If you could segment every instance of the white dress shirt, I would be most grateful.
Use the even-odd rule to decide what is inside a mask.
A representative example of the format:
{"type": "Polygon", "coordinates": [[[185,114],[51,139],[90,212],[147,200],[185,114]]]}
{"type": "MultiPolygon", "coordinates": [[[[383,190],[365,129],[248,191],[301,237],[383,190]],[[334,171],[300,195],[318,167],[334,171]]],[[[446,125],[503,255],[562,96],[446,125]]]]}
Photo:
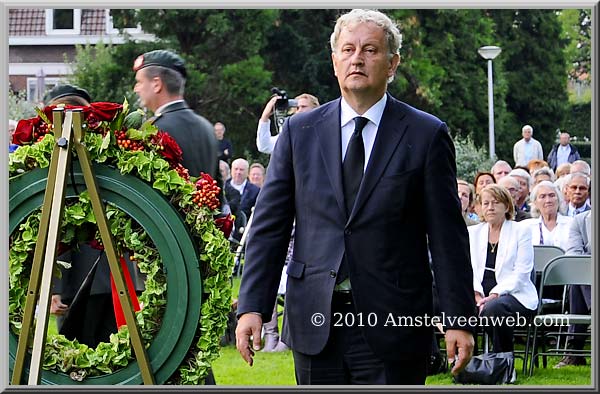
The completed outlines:
{"type": "Polygon", "coordinates": [[[377,132],[387,100],[387,96],[385,93],[382,98],[377,102],[362,115],[357,114],[343,98],[341,100],[341,133],[342,163],[344,158],[350,139],[354,131],[354,117],[361,116],[370,120],[363,129],[362,134],[365,151],[365,156],[364,171],[367,168],[377,132]]]}
{"type": "Polygon", "coordinates": [[[569,161],[568,160],[570,153],[571,150],[569,145],[564,146],[560,144],[557,150],[557,161],[556,163],[557,167],[564,163],[568,163],[569,161]]]}
{"type": "Polygon", "coordinates": [[[243,183],[239,185],[234,183],[233,179],[231,182],[230,182],[232,187],[239,191],[240,195],[242,195],[246,184],[248,182],[245,179],[243,183]]]}

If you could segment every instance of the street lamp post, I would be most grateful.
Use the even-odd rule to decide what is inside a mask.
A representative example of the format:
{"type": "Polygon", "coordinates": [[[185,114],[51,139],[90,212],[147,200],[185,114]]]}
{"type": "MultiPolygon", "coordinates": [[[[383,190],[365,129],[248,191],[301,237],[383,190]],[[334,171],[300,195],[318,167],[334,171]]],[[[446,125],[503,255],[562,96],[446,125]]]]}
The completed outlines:
{"type": "Polygon", "coordinates": [[[492,64],[492,60],[498,56],[501,52],[501,48],[496,46],[484,46],[480,48],[479,47],[478,52],[484,59],[488,60],[488,101],[489,123],[489,150],[490,158],[493,159],[495,155],[494,121],[493,98],[493,87],[492,64]]]}

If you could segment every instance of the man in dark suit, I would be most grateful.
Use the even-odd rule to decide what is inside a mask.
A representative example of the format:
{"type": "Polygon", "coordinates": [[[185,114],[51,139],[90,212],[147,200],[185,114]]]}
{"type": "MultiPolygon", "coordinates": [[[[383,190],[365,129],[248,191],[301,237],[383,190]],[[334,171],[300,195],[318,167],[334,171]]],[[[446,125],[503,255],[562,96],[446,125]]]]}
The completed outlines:
{"type": "Polygon", "coordinates": [[[201,171],[207,173],[218,180],[218,163],[217,156],[218,146],[212,124],[205,118],[196,114],[185,101],[183,96],[187,73],[183,59],[173,52],[162,50],[155,50],[141,55],[136,59],[133,68],[136,73],[136,82],[134,90],[139,97],[143,106],[151,110],[154,114],[153,122],[160,129],[167,132],[176,140],[183,152],[182,165],[188,169],[191,176],[198,177],[201,171]]]}
{"type": "Polygon", "coordinates": [[[260,332],[263,321],[270,320],[294,217],[296,221],[293,258],[289,261],[283,339],[293,350],[297,384],[424,384],[431,345],[432,325],[423,322],[432,314],[432,277],[428,257],[429,245],[440,301],[440,311],[446,315],[446,343],[449,359],[456,359],[453,374],[464,368],[471,358],[473,345],[472,330],[466,321],[475,315],[467,229],[461,214],[457,191],[454,149],[445,124],[433,116],[410,107],[386,93],[387,83],[392,80],[399,62],[400,32],[386,15],[374,10],[355,10],[339,18],[331,38],[332,58],[342,97],[305,113],[296,114],[286,120],[271,158],[265,184],[259,195],[249,236],[238,306],[237,348],[243,358],[252,366],[254,351],[260,350],[260,332]]]}
{"type": "Polygon", "coordinates": [[[231,178],[227,182],[226,189],[233,188],[239,192],[241,196],[239,203],[239,207],[244,213],[249,220],[252,210],[255,205],[260,189],[259,187],[249,182],[248,177],[249,165],[248,161],[242,158],[238,158],[232,162],[231,171],[231,178]]]}

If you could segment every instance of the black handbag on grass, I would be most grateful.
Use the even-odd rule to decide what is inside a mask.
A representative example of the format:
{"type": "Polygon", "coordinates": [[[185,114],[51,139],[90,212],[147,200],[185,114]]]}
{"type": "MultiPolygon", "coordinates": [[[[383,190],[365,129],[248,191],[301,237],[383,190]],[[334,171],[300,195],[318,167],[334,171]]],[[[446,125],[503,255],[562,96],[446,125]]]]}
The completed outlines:
{"type": "Polygon", "coordinates": [[[514,366],[514,354],[511,352],[493,353],[489,352],[473,357],[463,371],[462,371],[454,377],[454,383],[488,385],[496,385],[516,382],[516,372],[514,366]]]}

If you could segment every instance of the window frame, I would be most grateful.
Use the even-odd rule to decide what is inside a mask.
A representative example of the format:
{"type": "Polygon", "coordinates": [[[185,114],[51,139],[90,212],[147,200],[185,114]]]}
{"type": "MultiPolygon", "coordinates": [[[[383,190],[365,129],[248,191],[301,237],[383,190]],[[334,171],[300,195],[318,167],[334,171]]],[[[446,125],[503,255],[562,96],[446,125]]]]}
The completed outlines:
{"type": "MultiPolygon", "coordinates": [[[[111,9],[106,9],[105,17],[106,25],[106,32],[109,34],[120,34],[119,28],[114,27],[112,15],[110,13],[111,9]]],[[[133,28],[125,28],[123,29],[123,33],[134,34],[142,33],[142,29],[140,24],[138,24],[137,27],[133,28]]]]}
{"type": "Polygon", "coordinates": [[[53,29],[54,14],[54,10],[59,10],[59,8],[55,9],[45,9],[46,34],[49,35],[63,34],[68,35],[79,35],[81,31],[81,9],[73,9],[73,29],[53,29]]]}

